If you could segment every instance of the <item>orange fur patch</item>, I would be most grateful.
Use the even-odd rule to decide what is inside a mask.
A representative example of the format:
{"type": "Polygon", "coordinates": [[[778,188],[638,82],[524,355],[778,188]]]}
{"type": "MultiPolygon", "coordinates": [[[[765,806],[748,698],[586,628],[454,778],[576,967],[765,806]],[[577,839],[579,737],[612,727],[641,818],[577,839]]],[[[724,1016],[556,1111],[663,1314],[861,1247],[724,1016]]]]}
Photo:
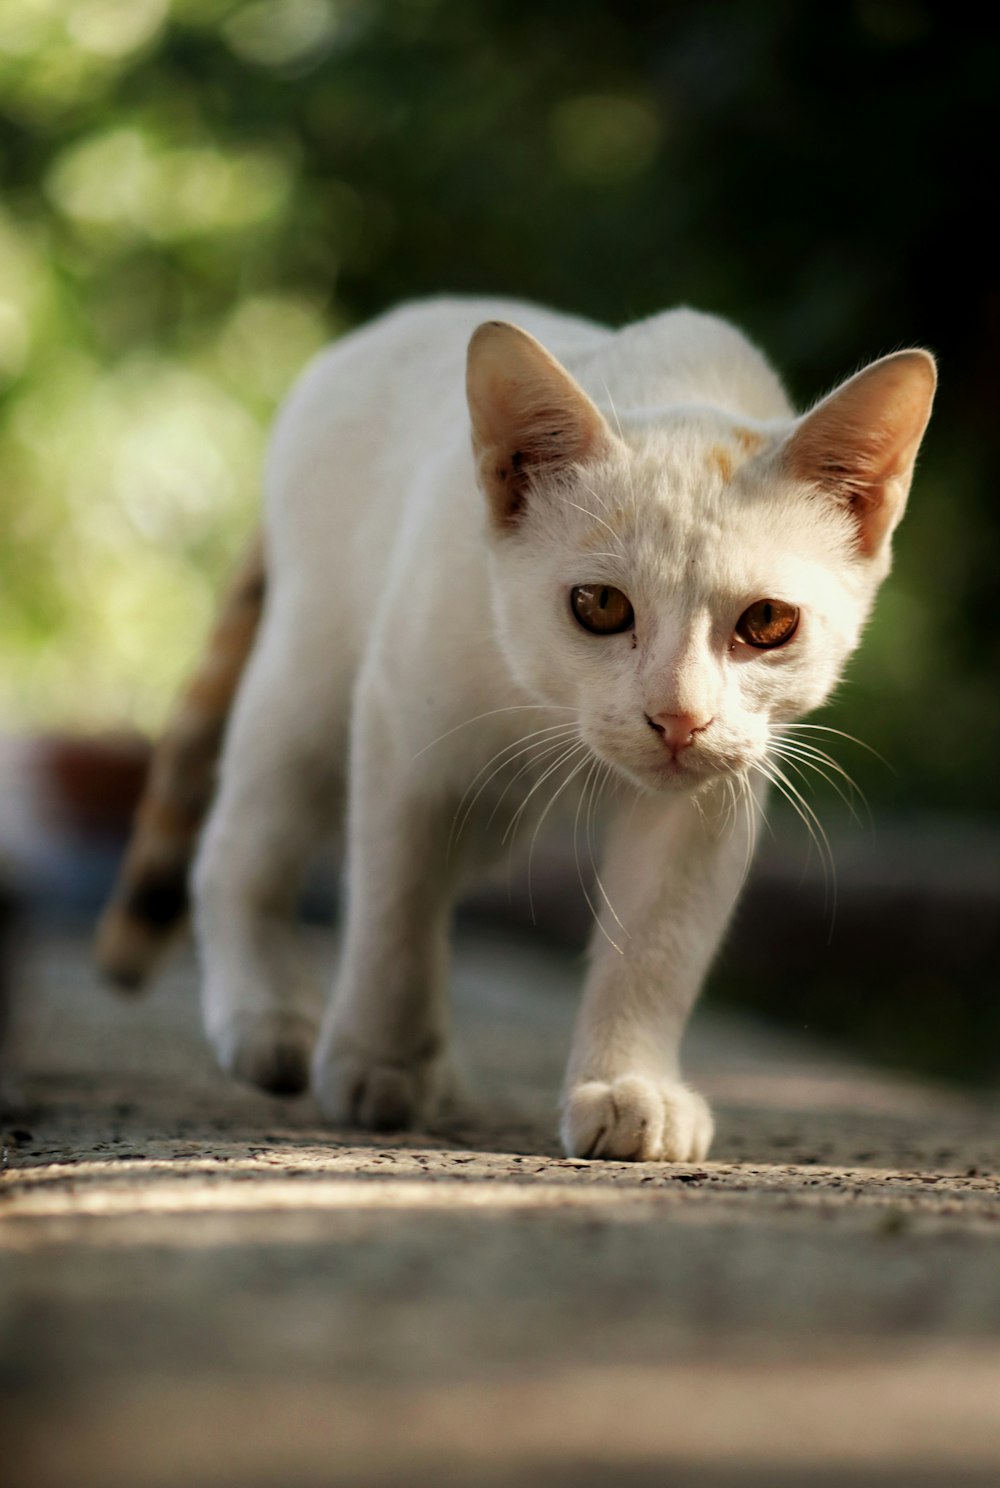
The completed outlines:
{"type": "Polygon", "coordinates": [[[748,456],[757,451],[763,443],[763,436],[748,429],[741,428],[734,430],[734,435],[742,451],[748,456]]]}
{"type": "Polygon", "coordinates": [[[113,981],[137,989],[187,910],[187,875],[198,833],[214,793],[216,768],[228,713],[256,635],[266,591],[266,566],[262,537],[257,533],[224,597],[215,625],[198,668],[183,691],[166,732],[154,752],[145,790],[139,805],[132,839],[110,902],[101,921],[97,943],[98,962],[113,981]]]}
{"type": "Polygon", "coordinates": [[[728,483],[732,478],[735,468],[735,464],[733,454],[723,446],[718,445],[713,447],[709,453],[709,462],[718,472],[724,483],[728,483]]]}

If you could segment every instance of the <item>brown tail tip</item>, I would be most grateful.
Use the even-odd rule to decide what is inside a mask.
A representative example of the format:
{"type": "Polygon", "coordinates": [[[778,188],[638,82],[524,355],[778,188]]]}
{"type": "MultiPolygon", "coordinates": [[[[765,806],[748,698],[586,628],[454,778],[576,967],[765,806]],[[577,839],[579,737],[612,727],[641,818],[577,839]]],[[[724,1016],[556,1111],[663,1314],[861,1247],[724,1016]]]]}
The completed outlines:
{"type": "Polygon", "coordinates": [[[97,968],[107,981],[123,991],[136,992],[141,990],[186,918],[188,906],[188,894],[185,878],[177,874],[162,874],[140,880],[131,887],[125,900],[113,899],[99,921],[95,934],[94,953],[97,968]]]}

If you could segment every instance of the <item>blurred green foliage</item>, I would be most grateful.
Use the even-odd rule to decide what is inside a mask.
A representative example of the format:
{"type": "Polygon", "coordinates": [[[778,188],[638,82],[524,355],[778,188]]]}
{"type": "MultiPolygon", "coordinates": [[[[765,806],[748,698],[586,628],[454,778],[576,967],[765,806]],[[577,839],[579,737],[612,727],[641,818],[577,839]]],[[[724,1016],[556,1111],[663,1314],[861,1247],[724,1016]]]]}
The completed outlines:
{"type": "Polygon", "coordinates": [[[155,724],[207,628],[215,585],[252,522],[267,418],[299,367],[325,339],[399,299],[435,291],[504,291],[620,322],[681,301],[733,317],[763,343],[805,403],[874,355],[917,341],[941,354],[942,394],[891,580],[849,685],[826,721],[859,734],[892,760],[897,777],[851,760],[871,795],[974,810],[998,808],[1000,628],[993,617],[1000,528],[986,479],[997,398],[995,259],[988,224],[998,53],[990,14],[906,0],[865,0],[823,7],[766,0],[718,4],[574,0],[0,0],[0,708],[8,721],[155,724]]]}

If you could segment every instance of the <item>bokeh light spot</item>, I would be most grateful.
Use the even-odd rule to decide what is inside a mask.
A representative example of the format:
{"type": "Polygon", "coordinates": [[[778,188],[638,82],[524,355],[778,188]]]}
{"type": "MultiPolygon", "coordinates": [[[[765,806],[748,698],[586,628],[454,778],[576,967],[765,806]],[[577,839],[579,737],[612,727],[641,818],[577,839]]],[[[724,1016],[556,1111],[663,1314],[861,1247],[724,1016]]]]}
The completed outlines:
{"type": "Polygon", "coordinates": [[[552,146],[558,162],[570,175],[587,182],[608,183],[633,179],[652,165],[660,146],[662,127],[658,113],[647,101],[632,95],[590,94],[564,100],[553,107],[550,124],[552,146]]]}

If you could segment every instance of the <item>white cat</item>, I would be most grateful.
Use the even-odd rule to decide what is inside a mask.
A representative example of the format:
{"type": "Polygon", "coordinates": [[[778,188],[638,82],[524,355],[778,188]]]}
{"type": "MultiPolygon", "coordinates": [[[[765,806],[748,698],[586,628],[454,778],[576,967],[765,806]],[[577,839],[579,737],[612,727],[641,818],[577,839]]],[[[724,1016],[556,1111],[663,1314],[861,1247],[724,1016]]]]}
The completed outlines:
{"type": "Polygon", "coordinates": [[[334,345],[307,370],[279,418],[266,471],[266,611],[224,742],[220,787],[194,871],[207,1032],[224,1067],[266,1088],[299,1089],[311,1058],[313,1087],[331,1122],[389,1129],[429,1121],[448,1087],[447,939],[451,903],[464,874],[505,852],[505,829],[517,809],[525,841],[557,797],[586,832],[597,786],[613,781],[588,967],[564,1091],[561,1132],[567,1154],[618,1159],[701,1160],[713,1136],[710,1109],[682,1079],[677,1055],[685,1022],[727,922],[752,852],[754,813],[787,748],[786,725],[827,698],[857,642],[888,562],[936,384],[933,358],[915,349],[878,360],[798,418],[771,367],[732,325],[683,309],[615,331],[523,304],[442,300],[402,309],[334,345]],[[300,873],[318,838],[331,830],[347,797],[347,918],[338,980],[322,1021],[293,946],[292,915],[300,873]]]}

